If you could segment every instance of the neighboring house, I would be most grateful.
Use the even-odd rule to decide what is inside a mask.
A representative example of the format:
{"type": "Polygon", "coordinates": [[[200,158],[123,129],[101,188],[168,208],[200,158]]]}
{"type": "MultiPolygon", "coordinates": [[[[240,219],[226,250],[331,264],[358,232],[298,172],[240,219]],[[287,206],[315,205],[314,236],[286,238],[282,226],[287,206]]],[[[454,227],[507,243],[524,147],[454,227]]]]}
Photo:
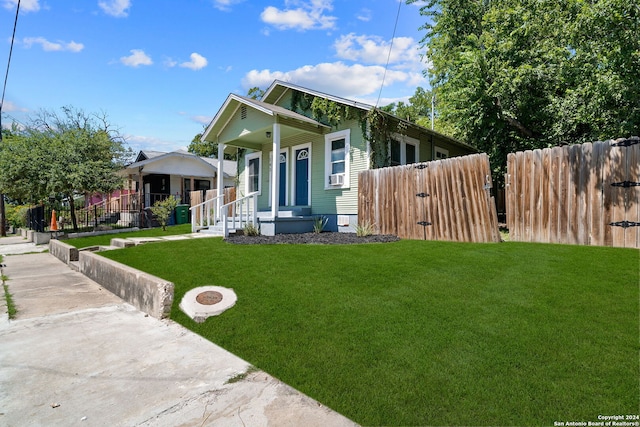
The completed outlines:
{"type": "MultiPolygon", "coordinates": [[[[464,155],[477,152],[473,147],[428,129],[406,121],[362,103],[326,94],[281,81],[275,81],[268,89],[260,101],[241,96],[230,94],[204,133],[202,140],[218,143],[219,152],[238,152],[238,178],[237,199],[253,194],[257,195],[257,218],[262,234],[269,234],[312,231],[315,218],[326,217],[325,231],[354,231],[357,224],[358,194],[358,173],[369,168],[408,164],[464,155]]],[[[224,186],[224,181],[216,181],[218,190],[224,186]]]]}
{"type": "MultiPolygon", "coordinates": [[[[127,187],[137,194],[142,189],[143,208],[152,206],[156,201],[161,200],[171,195],[176,196],[180,199],[180,203],[189,204],[189,195],[190,191],[208,190],[216,187],[215,183],[218,178],[219,159],[200,157],[182,150],[171,152],[141,151],[134,162],[120,172],[128,178],[129,183],[127,187]]],[[[223,160],[223,188],[235,186],[236,161],[223,160]]]]}

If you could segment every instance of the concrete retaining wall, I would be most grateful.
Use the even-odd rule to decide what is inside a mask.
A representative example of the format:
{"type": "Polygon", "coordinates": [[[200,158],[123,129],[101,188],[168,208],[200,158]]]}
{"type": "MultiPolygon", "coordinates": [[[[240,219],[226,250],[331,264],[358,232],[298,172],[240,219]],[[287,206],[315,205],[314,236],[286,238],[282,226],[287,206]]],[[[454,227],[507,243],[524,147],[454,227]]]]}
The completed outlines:
{"type": "Polygon", "coordinates": [[[129,267],[91,252],[82,251],[79,255],[79,271],[105,288],[142,311],[158,319],[169,317],[174,295],[174,284],[165,280],[129,267]]]}
{"type": "Polygon", "coordinates": [[[79,260],[79,253],[78,249],[70,245],[58,240],[49,240],[49,252],[56,257],[67,264],[74,262],[79,260]]]}

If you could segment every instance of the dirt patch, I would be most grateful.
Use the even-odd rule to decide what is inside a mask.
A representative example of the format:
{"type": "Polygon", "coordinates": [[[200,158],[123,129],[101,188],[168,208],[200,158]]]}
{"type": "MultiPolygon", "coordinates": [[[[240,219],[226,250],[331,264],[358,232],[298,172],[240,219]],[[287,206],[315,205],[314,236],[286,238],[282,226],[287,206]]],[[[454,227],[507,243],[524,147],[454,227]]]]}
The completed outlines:
{"type": "Polygon", "coordinates": [[[392,242],[400,240],[397,236],[389,235],[373,235],[360,237],[353,233],[324,232],[322,233],[279,234],[272,236],[252,236],[238,235],[230,236],[225,240],[230,243],[237,244],[351,244],[374,243],[381,243],[392,242]]]}

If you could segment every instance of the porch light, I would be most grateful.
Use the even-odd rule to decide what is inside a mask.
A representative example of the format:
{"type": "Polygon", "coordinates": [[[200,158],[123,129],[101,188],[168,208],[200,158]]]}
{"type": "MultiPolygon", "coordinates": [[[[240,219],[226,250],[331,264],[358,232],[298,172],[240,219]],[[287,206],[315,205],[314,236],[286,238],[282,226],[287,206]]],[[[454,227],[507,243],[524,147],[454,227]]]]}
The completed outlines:
{"type": "Polygon", "coordinates": [[[271,131],[266,131],[265,135],[267,139],[271,139],[272,133],[271,131]]]}

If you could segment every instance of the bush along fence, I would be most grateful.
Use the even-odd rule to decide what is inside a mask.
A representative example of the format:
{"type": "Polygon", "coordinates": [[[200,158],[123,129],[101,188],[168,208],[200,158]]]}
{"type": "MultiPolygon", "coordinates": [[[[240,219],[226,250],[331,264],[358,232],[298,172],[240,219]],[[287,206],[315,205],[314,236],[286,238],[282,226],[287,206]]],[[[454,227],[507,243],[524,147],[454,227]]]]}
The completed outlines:
{"type": "Polygon", "coordinates": [[[495,201],[490,192],[492,185],[488,156],[484,154],[471,155],[423,163],[364,171],[359,174],[358,212],[360,225],[373,225],[379,234],[393,234],[406,239],[443,240],[469,242],[500,242],[495,201]]]}
{"type": "Polygon", "coordinates": [[[511,240],[522,241],[640,248],[640,137],[621,139],[521,152],[509,154],[506,179],[507,221],[511,240]]]}

